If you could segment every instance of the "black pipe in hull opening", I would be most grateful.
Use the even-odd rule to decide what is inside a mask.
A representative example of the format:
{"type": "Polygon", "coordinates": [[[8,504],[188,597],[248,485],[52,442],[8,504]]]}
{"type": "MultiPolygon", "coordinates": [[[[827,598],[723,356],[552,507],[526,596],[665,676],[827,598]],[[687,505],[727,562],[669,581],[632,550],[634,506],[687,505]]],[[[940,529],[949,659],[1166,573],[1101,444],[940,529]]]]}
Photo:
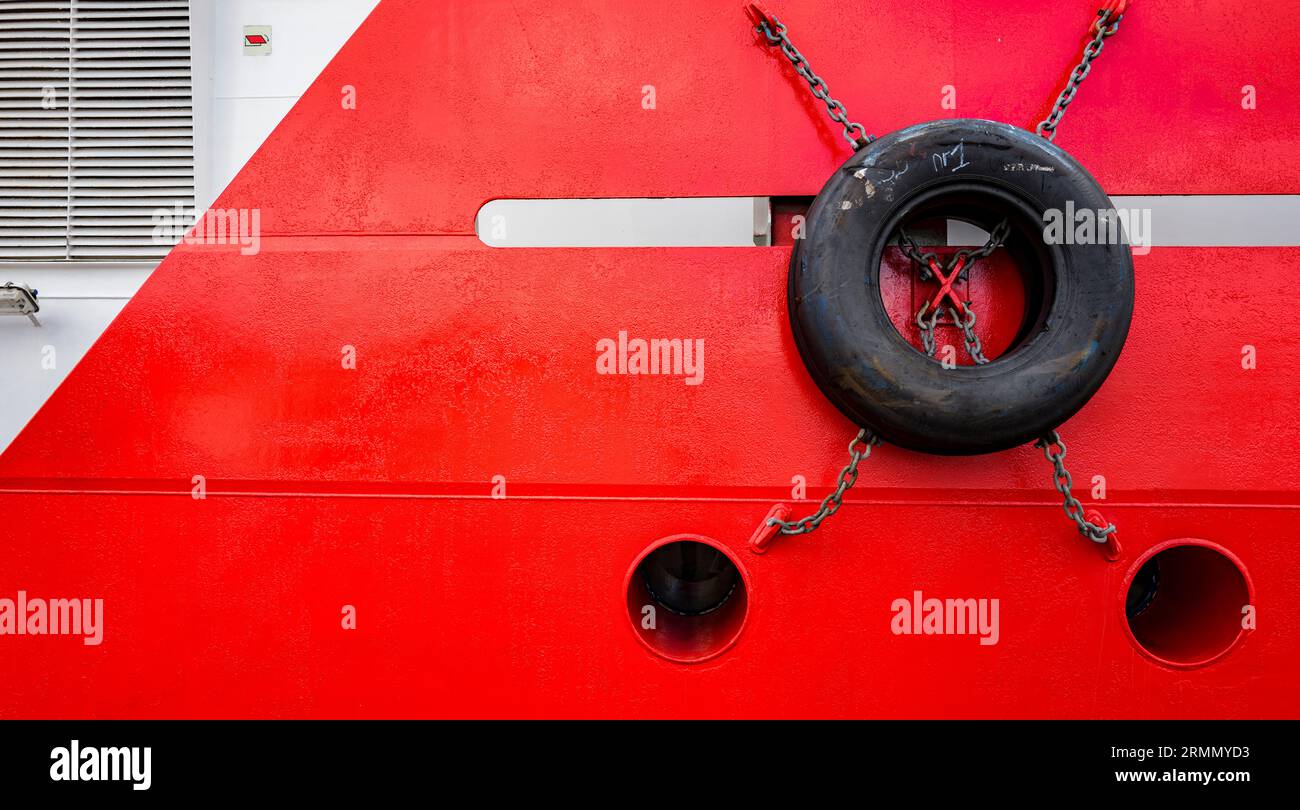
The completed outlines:
{"type": "Polygon", "coordinates": [[[707,544],[691,541],[679,541],[662,546],[647,556],[638,567],[638,571],[652,597],[665,609],[683,616],[699,616],[713,612],[723,605],[736,589],[740,576],[738,569],[725,553],[707,544]]]}
{"type": "Polygon", "coordinates": [[[1142,566],[1134,577],[1126,596],[1126,616],[1131,620],[1137,617],[1147,609],[1155,598],[1160,578],[1159,562],[1157,557],[1153,557],[1142,566]]]}

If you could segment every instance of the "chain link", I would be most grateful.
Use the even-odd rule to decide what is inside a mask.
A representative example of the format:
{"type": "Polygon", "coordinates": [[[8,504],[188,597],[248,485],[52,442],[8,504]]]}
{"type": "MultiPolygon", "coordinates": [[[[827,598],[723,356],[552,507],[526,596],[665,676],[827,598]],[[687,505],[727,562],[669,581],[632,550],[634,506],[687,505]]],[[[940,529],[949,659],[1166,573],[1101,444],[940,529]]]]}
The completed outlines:
{"type": "Polygon", "coordinates": [[[856,483],[858,476],[858,464],[870,456],[872,448],[879,443],[878,437],[866,428],[862,428],[849,445],[850,461],[840,472],[835,490],[824,499],[817,510],[812,514],[794,521],[782,521],[776,518],[769,518],[767,526],[780,526],[780,533],[784,535],[794,535],[807,534],[817,529],[823,521],[836,513],[842,504],[842,500],[846,491],[856,483]]]}
{"type": "Polygon", "coordinates": [[[863,125],[849,120],[846,109],[841,102],[831,97],[829,87],[824,79],[813,72],[807,60],[795,47],[787,35],[787,28],[773,16],[770,20],[775,32],[766,21],[760,21],[756,26],[756,30],[762,33],[769,45],[779,45],[782,53],[791,63],[797,72],[808,84],[814,96],[825,104],[830,118],[843,128],[843,136],[855,151],[865,146],[875,140],[875,136],[868,133],[863,125]]]}
{"type": "Polygon", "coordinates": [[[1036,442],[1035,446],[1042,449],[1046,458],[1054,467],[1054,486],[1063,497],[1063,506],[1065,513],[1076,525],[1081,535],[1095,543],[1106,543],[1109,536],[1117,530],[1114,524],[1101,527],[1085,519],[1084,507],[1072,494],[1072,477],[1063,464],[1066,453],[1066,446],[1054,429],[1036,442]]]}
{"type": "Polygon", "coordinates": [[[932,276],[929,266],[932,262],[938,263],[937,252],[922,252],[914,239],[900,226],[898,230],[899,235],[898,244],[903,253],[919,265],[919,273],[921,280],[928,281],[932,276]]]}
{"type": "Polygon", "coordinates": [[[950,307],[954,320],[962,331],[964,340],[968,353],[977,365],[984,365],[990,362],[988,358],[984,356],[982,349],[982,343],[974,331],[976,320],[975,312],[964,302],[963,307],[965,317],[961,317],[950,307]]]}
{"type": "Polygon", "coordinates": [[[977,249],[962,248],[953,255],[953,261],[960,259],[965,259],[965,268],[968,269],[975,259],[986,258],[996,249],[1004,244],[1010,233],[1010,227],[1008,222],[1005,218],[996,226],[983,246],[977,249]]]}
{"type": "Polygon", "coordinates": [[[928,320],[924,318],[929,306],[928,300],[923,305],[916,317],[916,322],[919,329],[925,353],[928,357],[935,357],[937,350],[937,344],[934,331],[940,312],[939,308],[935,309],[928,320]]]}
{"type": "Polygon", "coordinates": [[[1090,72],[1092,61],[1100,55],[1104,45],[1104,40],[1117,33],[1119,24],[1123,17],[1123,13],[1116,13],[1112,8],[1104,8],[1098,12],[1097,18],[1089,29],[1093,37],[1085,47],[1081,61],[1071,73],[1064,90],[1059,94],[1049,115],[1037,125],[1036,134],[1054,142],[1056,130],[1067,108],[1074,98],[1080,85],[1090,72]]]}

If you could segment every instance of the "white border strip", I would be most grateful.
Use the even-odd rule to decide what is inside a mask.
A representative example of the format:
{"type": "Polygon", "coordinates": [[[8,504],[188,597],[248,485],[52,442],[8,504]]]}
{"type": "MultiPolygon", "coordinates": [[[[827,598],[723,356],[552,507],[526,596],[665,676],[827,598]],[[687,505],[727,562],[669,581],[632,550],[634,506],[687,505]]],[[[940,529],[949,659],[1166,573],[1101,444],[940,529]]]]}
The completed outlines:
{"type": "MultiPolygon", "coordinates": [[[[744,246],[769,244],[770,199],[762,197],[705,198],[617,198],[492,200],[481,208],[476,218],[476,231],[482,241],[492,247],[649,247],[744,246]]],[[[1300,195],[1162,195],[1111,197],[1115,207],[1150,224],[1149,233],[1139,235],[1142,243],[1158,247],[1300,247],[1300,195]]],[[[949,233],[949,245],[982,244],[987,235],[974,228],[953,227],[949,233]]]]}
{"type": "Polygon", "coordinates": [[[1111,198],[1115,208],[1133,211],[1150,210],[1152,227],[1151,244],[1156,247],[1283,247],[1300,246],[1300,195],[1189,195],[1185,196],[1115,196],[1111,198]]]}
{"type": "Polygon", "coordinates": [[[686,198],[501,199],[489,201],[478,211],[474,227],[481,241],[492,247],[708,247],[751,246],[769,243],[770,201],[764,197],[702,197],[686,198]]]}

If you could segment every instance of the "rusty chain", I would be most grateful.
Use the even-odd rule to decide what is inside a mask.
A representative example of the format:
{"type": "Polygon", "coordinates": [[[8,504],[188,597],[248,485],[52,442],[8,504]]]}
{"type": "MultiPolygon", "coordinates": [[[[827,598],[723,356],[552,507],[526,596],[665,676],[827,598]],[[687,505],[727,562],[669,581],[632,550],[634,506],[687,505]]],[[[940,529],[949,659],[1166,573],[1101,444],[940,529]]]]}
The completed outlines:
{"type": "Polygon", "coordinates": [[[1100,55],[1106,39],[1117,33],[1119,24],[1123,17],[1123,8],[1127,3],[1113,4],[1098,11],[1097,17],[1089,30],[1093,37],[1085,47],[1081,61],[1072,71],[1065,87],[1057,98],[1048,116],[1036,126],[1036,133],[1050,141],[1054,141],[1056,130],[1069,104],[1073,101],[1079,87],[1090,73],[1092,61],[1100,55]]]}
{"type": "MultiPolygon", "coordinates": [[[[983,246],[974,249],[964,248],[955,252],[949,259],[944,269],[949,272],[960,263],[962,268],[957,278],[964,279],[974,260],[988,257],[1000,246],[1004,244],[1010,233],[1008,221],[1004,218],[993,230],[983,246]]],[[[969,303],[964,301],[961,314],[953,307],[947,308],[955,323],[963,331],[964,342],[971,357],[980,366],[990,361],[983,354],[981,341],[975,333],[976,316],[969,303]]],[[[904,228],[900,227],[898,241],[900,249],[920,267],[920,278],[925,281],[932,278],[931,263],[938,264],[938,255],[933,252],[922,252],[919,246],[904,228]]],[[[933,311],[929,310],[930,302],[926,301],[915,318],[927,356],[934,357],[937,352],[937,344],[934,331],[941,310],[937,306],[933,311]],[[926,318],[926,312],[930,312],[930,318],[926,318]]]]}
{"type": "Polygon", "coordinates": [[[929,306],[929,302],[925,302],[916,317],[916,323],[919,329],[925,354],[930,357],[934,357],[937,352],[937,344],[934,332],[937,320],[941,313],[940,308],[936,307],[932,312],[928,321],[924,318],[929,306]]]}
{"type": "MultiPolygon", "coordinates": [[[[1037,125],[1035,133],[1053,143],[1060,122],[1082,83],[1090,73],[1092,63],[1101,53],[1106,39],[1116,34],[1128,0],[1110,3],[1099,11],[1089,30],[1093,37],[1084,48],[1082,59],[1071,73],[1065,87],[1057,98],[1048,116],[1037,125]]],[[[1072,479],[1064,464],[1066,448],[1057,431],[1053,430],[1035,442],[1035,446],[1043,450],[1045,456],[1054,468],[1053,485],[1064,498],[1063,508],[1068,518],[1075,523],[1081,535],[1092,542],[1104,544],[1117,529],[1112,522],[1104,528],[1086,520],[1083,505],[1071,494],[1072,479]]]]}
{"type": "MultiPolygon", "coordinates": [[[[1117,528],[1112,524],[1102,527],[1086,519],[1083,505],[1072,495],[1072,477],[1064,465],[1066,446],[1055,430],[1035,442],[1035,446],[1043,450],[1046,458],[1054,465],[1053,484],[1064,500],[1063,508],[1068,518],[1073,521],[1083,537],[1094,542],[1104,544],[1117,528]]],[[[977,365],[984,365],[990,362],[983,352],[981,342],[974,329],[977,321],[974,310],[965,302],[960,316],[954,307],[947,307],[955,323],[961,330],[968,353],[977,365]]],[[[940,311],[936,307],[927,322],[925,315],[930,302],[925,302],[916,317],[925,353],[933,358],[937,351],[937,342],[933,332],[940,311]]],[[[934,254],[921,254],[912,240],[904,250],[915,260],[919,260],[915,254],[935,260],[934,254]]],[[[992,249],[982,249],[984,257],[991,253],[992,249]]],[[[900,228],[900,245],[905,237],[900,228]]],[[[950,262],[949,270],[956,262],[950,262]]]]}
{"type": "MultiPolygon", "coordinates": [[[[763,35],[768,45],[777,46],[808,85],[813,95],[825,104],[830,118],[843,127],[843,136],[855,151],[876,140],[861,124],[849,120],[845,106],[832,97],[827,83],[812,70],[807,60],[789,39],[786,26],[752,5],[757,14],[755,30],[763,35]]],[[[1074,69],[1047,117],[1036,126],[1036,133],[1051,142],[1067,109],[1090,72],[1092,63],[1101,53],[1105,40],[1117,33],[1128,0],[1111,0],[1098,14],[1089,30],[1093,37],[1085,47],[1081,61],[1074,69]]],[[[859,464],[868,457],[880,439],[868,428],[861,428],[849,446],[850,461],[840,472],[835,490],[824,499],[814,513],[794,521],[783,521],[774,517],[767,520],[767,526],[778,526],[782,535],[798,535],[812,532],[841,507],[844,493],[857,482],[859,464]]],[[[1086,520],[1083,506],[1072,494],[1072,479],[1064,464],[1066,445],[1053,430],[1035,442],[1054,467],[1054,485],[1064,498],[1063,507],[1067,517],[1075,523],[1081,535],[1095,543],[1105,543],[1116,530],[1113,523],[1103,527],[1086,520]]],[[[968,301],[963,303],[960,315],[953,307],[947,308],[960,329],[967,351],[977,365],[989,364],[975,330],[977,318],[968,301]]],[[[964,263],[959,277],[964,279],[973,260],[989,256],[1009,235],[1009,224],[1004,219],[994,230],[983,248],[960,250],[950,258],[946,269],[951,270],[959,260],[964,263]]],[[[938,261],[935,253],[921,251],[915,241],[900,226],[899,245],[907,256],[919,264],[921,280],[932,278],[930,263],[938,261]]],[[[938,306],[926,321],[928,302],[918,312],[916,320],[927,356],[933,357],[937,349],[934,330],[940,312],[938,306]]]]}
{"type": "MultiPolygon", "coordinates": [[[[963,341],[972,360],[978,365],[985,365],[991,361],[983,354],[982,343],[974,330],[977,321],[975,313],[968,303],[964,303],[962,315],[953,307],[946,308],[953,318],[954,325],[958,326],[963,334],[963,341]]],[[[918,313],[915,320],[920,331],[925,354],[933,358],[937,352],[937,342],[934,331],[940,311],[937,307],[927,321],[924,317],[930,303],[926,302],[918,313]]]]}
{"type": "Polygon", "coordinates": [[[1103,527],[1086,520],[1083,506],[1072,494],[1072,479],[1064,464],[1066,446],[1054,429],[1042,438],[1035,442],[1035,446],[1043,450],[1046,458],[1054,466],[1054,486],[1063,497],[1063,506],[1066,516],[1075,523],[1081,535],[1096,543],[1106,543],[1109,536],[1117,530],[1113,522],[1103,527]]]}
{"type": "Polygon", "coordinates": [[[990,362],[983,353],[981,341],[975,333],[976,316],[974,310],[970,308],[968,303],[963,305],[964,317],[959,317],[955,311],[952,313],[955,321],[963,333],[964,341],[969,354],[977,365],[984,365],[990,362]]]}
{"type": "Polygon", "coordinates": [[[837,512],[841,505],[845,492],[856,483],[859,474],[858,469],[859,463],[869,457],[873,447],[879,443],[878,437],[866,428],[862,428],[849,445],[850,461],[840,472],[835,490],[824,499],[814,513],[794,521],[782,521],[775,517],[768,519],[767,526],[780,526],[779,533],[786,535],[794,535],[807,534],[818,528],[823,521],[837,512]]]}
{"type": "Polygon", "coordinates": [[[763,35],[769,45],[779,46],[782,53],[791,63],[797,72],[808,84],[813,95],[825,104],[830,118],[843,127],[843,136],[855,151],[875,140],[875,136],[868,133],[862,124],[848,120],[847,111],[841,102],[831,97],[829,87],[823,78],[813,72],[807,60],[795,47],[787,35],[787,28],[773,16],[758,20],[755,29],[763,35]]]}
{"type": "MultiPolygon", "coordinates": [[[[1009,220],[1003,219],[993,230],[983,246],[974,249],[966,248],[959,250],[950,258],[947,269],[951,269],[959,259],[965,262],[960,278],[965,278],[968,269],[975,259],[986,258],[998,247],[1002,245],[1010,234],[1009,220]]],[[[920,277],[924,282],[932,276],[929,267],[931,261],[938,262],[937,254],[933,252],[922,252],[914,239],[900,226],[898,230],[899,236],[899,247],[907,256],[920,265],[920,277]]]]}

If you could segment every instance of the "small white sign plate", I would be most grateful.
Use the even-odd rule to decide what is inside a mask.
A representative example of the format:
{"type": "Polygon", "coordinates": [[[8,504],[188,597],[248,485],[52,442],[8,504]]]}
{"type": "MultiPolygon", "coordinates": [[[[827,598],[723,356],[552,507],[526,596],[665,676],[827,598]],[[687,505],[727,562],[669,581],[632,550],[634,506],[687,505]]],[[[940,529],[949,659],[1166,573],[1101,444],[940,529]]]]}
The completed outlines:
{"type": "Polygon", "coordinates": [[[270,55],[272,46],[270,26],[243,26],[243,50],[245,55],[256,56],[270,55]]]}

